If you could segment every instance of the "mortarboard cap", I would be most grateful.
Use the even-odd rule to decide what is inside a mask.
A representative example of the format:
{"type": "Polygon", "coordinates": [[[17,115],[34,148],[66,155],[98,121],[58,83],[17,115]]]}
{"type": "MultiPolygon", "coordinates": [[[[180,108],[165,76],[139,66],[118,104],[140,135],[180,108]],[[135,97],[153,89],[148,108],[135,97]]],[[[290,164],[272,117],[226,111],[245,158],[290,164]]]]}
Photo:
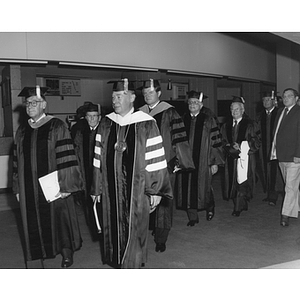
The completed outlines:
{"type": "Polygon", "coordinates": [[[195,98],[199,99],[200,102],[204,101],[202,100],[209,98],[201,92],[197,92],[197,91],[192,90],[188,92],[187,91],[188,99],[191,98],[195,98]]]}
{"type": "Polygon", "coordinates": [[[237,96],[231,96],[233,97],[232,102],[232,103],[236,103],[234,102],[245,104],[245,101],[243,97],[237,96]]]}
{"type": "Polygon", "coordinates": [[[277,97],[278,92],[276,92],[273,90],[271,91],[265,91],[261,93],[262,97],[262,98],[267,97],[271,97],[272,99],[276,99],[274,98],[277,97]]]}
{"type": "Polygon", "coordinates": [[[160,84],[158,80],[154,79],[147,79],[149,80],[145,80],[141,81],[143,82],[142,88],[141,86],[139,89],[143,89],[150,88],[153,90],[157,88],[160,88],[160,84]]]}
{"type": "Polygon", "coordinates": [[[98,106],[96,104],[90,103],[87,105],[86,106],[85,111],[88,112],[92,112],[97,111],[98,113],[98,106]]]}
{"type": "Polygon", "coordinates": [[[95,111],[99,113],[100,113],[101,109],[100,110],[100,105],[94,104],[92,102],[86,101],[86,102],[76,110],[77,117],[80,118],[85,116],[87,112],[90,112],[95,111]]]}
{"type": "Polygon", "coordinates": [[[123,79],[115,81],[109,81],[108,84],[113,84],[113,91],[117,92],[119,91],[123,91],[127,92],[128,90],[133,91],[135,90],[133,82],[130,81],[126,78],[123,79]]]}
{"type": "Polygon", "coordinates": [[[36,97],[45,99],[45,95],[48,89],[47,87],[41,87],[38,85],[35,87],[24,87],[21,92],[20,92],[18,96],[21,97],[25,97],[25,99],[26,99],[33,96],[38,96],[36,97]]]}
{"type": "Polygon", "coordinates": [[[99,108],[97,104],[91,103],[90,103],[86,105],[85,112],[99,112],[99,108]]]}

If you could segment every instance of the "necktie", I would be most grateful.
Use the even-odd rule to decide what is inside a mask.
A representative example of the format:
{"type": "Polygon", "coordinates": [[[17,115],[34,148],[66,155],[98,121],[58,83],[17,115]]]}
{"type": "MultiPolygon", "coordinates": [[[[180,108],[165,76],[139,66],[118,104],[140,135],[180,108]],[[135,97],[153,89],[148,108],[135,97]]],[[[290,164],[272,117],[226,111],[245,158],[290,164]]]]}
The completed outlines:
{"type": "Polygon", "coordinates": [[[276,140],[278,131],[282,124],[284,119],[286,116],[288,112],[288,110],[287,106],[284,110],[284,112],[281,120],[280,123],[277,124],[277,126],[274,136],[272,144],[271,153],[270,159],[273,160],[273,159],[277,159],[276,150],[276,140]]]}
{"type": "Polygon", "coordinates": [[[236,142],[237,138],[237,120],[234,120],[234,125],[232,129],[232,136],[233,142],[236,142]]]}
{"type": "Polygon", "coordinates": [[[282,123],[288,112],[288,109],[287,106],[284,110],[283,116],[281,122],[282,123]]]}

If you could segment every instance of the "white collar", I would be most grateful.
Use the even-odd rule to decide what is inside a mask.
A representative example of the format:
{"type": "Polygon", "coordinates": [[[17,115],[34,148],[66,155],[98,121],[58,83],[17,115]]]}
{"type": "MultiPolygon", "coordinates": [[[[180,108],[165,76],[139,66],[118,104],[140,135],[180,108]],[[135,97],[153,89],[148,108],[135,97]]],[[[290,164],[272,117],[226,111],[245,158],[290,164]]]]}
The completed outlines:
{"type": "Polygon", "coordinates": [[[129,124],[130,122],[131,117],[132,119],[132,113],[134,112],[134,108],[132,107],[128,113],[126,115],[122,116],[118,114],[116,114],[116,122],[122,126],[121,124],[129,124]]]}
{"type": "Polygon", "coordinates": [[[296,104],[295,104],[289,107],[284,107],[288,109],[288,113],[296,104]]]}
{"type": "Polygon", "coordinates": [[[273,108],[272,106],[272,109],[268,111],[267,109],[266,112],[268,114],[269,114],[275,109],[275,105],[273,108]]]}
{"type": "Polygon", "coordinates": [[[234,122],[237,121],[237,124],[239,124],[239,123],[242,119],[242,117],[236,120],[234,120],[233,118],[233,124],[234,126],[234,122]]]}
{"type": "Polygon", "coordinates": [[[198,112],[198,113],[194,115],[190,113],[191,117],[197,117],[200,112],[198,112]]]}
{"type": "Polygon", "coordinates": [[[148,105],[149,109],[151,109],[151,110],[155,108],[160,102],[160,100],[152,106],[148,105]]]}
{"type": "Polygon", "coordinates": [[[39,118],[35,121],[31,118],[29,121],[32,123],[36,123],[40,121],[40,120],[46,116],[44,112],[40,117],[41,118],[39,118]]]}
{"type": "Polygon", "coordinates": [[[123,117],[120,115],[113,112],[105,116],[107,117],[113,121],[121,126],[124,126],[140,122],[144,121],[153,120],[155,119],[148,114],[141,111],[138,111],[134,112],[134,108],[132,108],[132,110],[127,114],[123,117]]]}
{"type": "Polygon", "coordinates": [[[93,127],[90,126],[90,130],[95,130],[99,124],[99,122],[93,127]]]}

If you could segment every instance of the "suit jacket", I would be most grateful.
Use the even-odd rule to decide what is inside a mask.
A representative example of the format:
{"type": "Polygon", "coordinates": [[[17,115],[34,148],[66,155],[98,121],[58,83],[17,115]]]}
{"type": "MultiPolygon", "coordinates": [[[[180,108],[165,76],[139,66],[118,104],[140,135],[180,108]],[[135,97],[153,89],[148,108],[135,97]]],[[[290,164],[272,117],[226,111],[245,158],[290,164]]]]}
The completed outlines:
{"type": "MultiPolygon", "coordinates": [[[[276,138],[276,154],[279,161],[284,162],[293,162],[295,157],[300,158],[300,107],[296,104],[289,112],[281,123],[278,130],[276,138]]],[[[275,133],[277,126],[281,113],[284,108],[281,108],[278,113],[275,121],[274,132],[275,133]]]]}
{"type": "Polygon", "coordinates": [[[274,130],[274,125],[276,118],[278,114],[278,109],[276,106],[272,111],[270,117],[270,126],[269,130],[270,130],[269,136],[267,136],[267,114],[265,109],[260,112],[257,116],[256,121],[258,124],[260,130],[261,138],[261,146],[259,150],[259,155],[263,162],[265,164],[268,160],[270,156],[270,153],[272,145],[272,138],[274,130]]]}

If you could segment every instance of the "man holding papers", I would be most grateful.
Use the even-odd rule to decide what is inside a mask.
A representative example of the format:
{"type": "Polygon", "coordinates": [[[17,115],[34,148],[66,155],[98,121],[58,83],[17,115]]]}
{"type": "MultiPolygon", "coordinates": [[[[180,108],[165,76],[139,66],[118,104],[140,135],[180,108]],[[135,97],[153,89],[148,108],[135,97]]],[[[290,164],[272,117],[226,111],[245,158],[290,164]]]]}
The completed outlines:
{"type": "Polygon", "coordinates": [[[26,111],[29,117],[28,121],[17,130],[15,138],[13,167],[14,175],[14,191],[20,204],[25,243],[25,254],[26,262],[40,259],[43,266],[43,259],[52,258],[59,254],[63,255],[61,267],[65,268],[73,265],[73,253],[81,247],[82,242],[72,193],[82,189],[82,180],[74,150],[73,144],[66,124],[57,118],[45,114],[46,102],[44,94],[46,89],[37,86],[31,88],[25,87],[18,96],[25,97],[26,111]]]}
{"type": "Polygon", "coordinates": [[[253,197],[253,193],[255,186],[255,154],[258,150],[261,144],[260,137],[260,133],[256,123],[247,116],[245,112],[245,101],[243,97],[234,96],[230,107],[231,117],[222,125],[221,130],[222,140],[225,157],[225,181],[223,195],[226,200],[233,200],[234,208],[231,216],[239,217],[242,211],[248,211],[248,203],[253,197]]]}

